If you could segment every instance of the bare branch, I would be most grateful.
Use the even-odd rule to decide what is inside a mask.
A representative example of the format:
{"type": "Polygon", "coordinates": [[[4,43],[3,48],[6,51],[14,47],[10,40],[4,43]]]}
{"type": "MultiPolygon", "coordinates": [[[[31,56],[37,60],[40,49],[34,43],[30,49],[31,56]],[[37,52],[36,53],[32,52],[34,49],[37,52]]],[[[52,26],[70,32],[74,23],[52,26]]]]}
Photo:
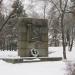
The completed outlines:
{"type": "Polygon", "coordinates": [[[60,9],[62,12],[62,0],[58,0],[60,1],[60,9]]]}
{"type": "Polygon", "coordinates": [[[63,12],[65,12],[67,6],[68,0],[66,0],[63,12]]]}
{"type": "Polygon", "coordinates": [[[0,32],[1,32],[3,28],[6,24],[13,14],[13,12],[11,13],[10,14],[4,23],[3,22],[1,29],[0,27],[0,32]]]}
{"type": "Polygon", "coordinates": [[[55,4],[53,0],[49,0],[49,2],[51,2],[56,8],[59,12],[60,14],[60,11],[56,4],[55,4]]]}

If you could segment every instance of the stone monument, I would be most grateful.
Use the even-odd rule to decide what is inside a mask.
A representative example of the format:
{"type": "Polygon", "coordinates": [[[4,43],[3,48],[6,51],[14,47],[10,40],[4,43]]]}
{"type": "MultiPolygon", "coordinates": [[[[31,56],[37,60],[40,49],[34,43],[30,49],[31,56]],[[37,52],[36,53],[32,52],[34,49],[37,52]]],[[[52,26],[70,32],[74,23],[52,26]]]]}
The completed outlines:
{"type": "Polygon", "coordinates": [[[41,57],[48,57],[48,23],[47,19],[43,19],[29,18],[20,17],[19,19],[18,28],[18,55],[21,57],[38,57],[36,56],[41,57]]]}

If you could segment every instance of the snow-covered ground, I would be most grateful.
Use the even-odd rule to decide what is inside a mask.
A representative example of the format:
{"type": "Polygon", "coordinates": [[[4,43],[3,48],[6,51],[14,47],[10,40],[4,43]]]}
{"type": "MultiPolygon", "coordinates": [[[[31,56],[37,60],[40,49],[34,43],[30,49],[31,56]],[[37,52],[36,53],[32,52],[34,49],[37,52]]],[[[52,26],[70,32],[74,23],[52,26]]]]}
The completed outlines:
{"type": "MultiPolygon", "coordinates": [[[[49,51],[48,54],[49,52],[48,57],[63,57],[63,48],[61,47],[49,47],[48,50],[49,51]]],[[[10,51],[4,50],[6,51],[0,51],[0,58],[9,57],[18,57],[18,51],[10,51]]],[[[71,52],[68,51],[68,47],[67,50],[67,52],[66,50],[67,54],[67,58],[70,59],[75,59],[75,48],[74,46],[71,52]]]]}
{"type": "MultiPolygon", "coordinates": [[[[48,57],[63,57],[63,48],[61,47],[50,47],[48,48],[49,52],[49,53],[52,52],[54,52],[48,55],[50,56],[48,57]]],[[[75,47],[73,47],[71,53],[69,50],[68,52],[68,47],[66,47],[66,51],[67,59],[70,60],[75,60],[75,47]]]]}
{"type": "Polygon", "coordinates": [[[37,62],[33,63],[26,63],[14,64],[8,63],[1,60],[0,61],[0,75],[58,75],[56,74],[60,75],[64,75],[66,73],[65,70],[65,63],[61,61],[55,62],[39,62],[35,63],[37,62]]]}
{"type": "Polygon", "coordinates": [[[18,55],[18,51],[6,51],[8,50],[1,51],[0,49],[0,58],[12,57],[17,57],[18,55]]]}
{"type": "MultiPolygon", "coordinates": [[[[0,60],[0,75],[66,75],[66,62],[62,61],[64,60],[60,61],[54,61],[40,62],[26,63],[15,63],[17,64],[8,63],[2,60],[0,60]]],[[[49,47],[49,54],[50,52],[49,57],[60,57],[58,56],[62,57],[63,56],[62,53],[62,47],[49,47]]],[[[17,57],[18,55],[17,51],[11,51],[13,52],[9,51],[0,51],[0,57],[17,57]]],[[[75,54],[74,56],[75,50],[75,48],[73,48],[72,52],[68,52],[67,50],[67,55],[68,59],[75,59],[75,54]]]]}

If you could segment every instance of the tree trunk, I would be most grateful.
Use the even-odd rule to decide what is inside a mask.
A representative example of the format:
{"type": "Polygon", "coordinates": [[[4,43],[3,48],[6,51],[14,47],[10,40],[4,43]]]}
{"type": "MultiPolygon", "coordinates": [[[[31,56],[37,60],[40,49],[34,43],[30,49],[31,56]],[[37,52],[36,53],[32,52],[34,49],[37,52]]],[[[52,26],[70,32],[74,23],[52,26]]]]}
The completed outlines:
{"type": "Polygon", "coordinates": [[[61,18],[60,16],[61,21],[60,19],[61,29],[62,35],[62,39],[63,51],[63,58],[66,59],[66,46],[65,35],[64,26],[63,21],[64,23],[64,17],[67,5],[68,1],[69,0],[66,0],[63,10],[62,9],[62,0],[60,0],[60,6],[61,14],[60,12],[61,18]]]}
{"type": "Polygon", "coordinates": [[[66,59],[66,45],[64,33],[64,26],[63,21],[64,17],[64,13],[62,11],[61,17],[61,21],[60,19],[61,23],[60,21],[61,26],[62,38],[63,51],[63,58],[66,59]]]}
{"type": "Polygon", "coordinates": [[[73,26],[72,28],[72,35],[70,36],[72,36],[69,41],[71,42],[69,47],[70,47],[69,51],[72,51],[73,44],[74,38],[73,26]]]}

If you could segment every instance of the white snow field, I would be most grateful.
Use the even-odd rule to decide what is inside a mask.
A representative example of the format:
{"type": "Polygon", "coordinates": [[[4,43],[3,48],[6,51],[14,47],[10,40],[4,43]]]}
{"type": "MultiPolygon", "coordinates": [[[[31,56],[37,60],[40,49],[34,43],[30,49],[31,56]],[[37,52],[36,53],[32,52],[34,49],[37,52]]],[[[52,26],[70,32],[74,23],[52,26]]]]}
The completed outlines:
{"type": "Polygon", "coordinates": [[[5,51],[0,51],[0,58],[12,57],[18,57],[18,51],[11,51],[3,50],[5,51]]]}
{"type": "MultiPolygon", "coordinates": [[[[54,52],[48,55],[50,56],[48,57],[63,57],[63,48],[61,47],[50,47],[48,48],[49,52],[49,53],[52,52],[54,52]]],[[[66,51],[67,59],[70,60],[75,60],[75,47],[73,47],[71,53],[69,50],[68,52],[68,47],[66,47],[66,51]]]]}
{"type": "MultiPolygon", "coordinates": [[[[38,62],[23,63],[15,63],[17,64],[8,63],[2,60],[0,60],[0,75],[66,75],[66,62],[62,60],[63,61],[52,61],[38,62]]],[[[62,57],[62,47],[49,47],[49,54],[50,52],[49,57],[62,57]]],[[[17,51],[0,51],[0,57],[18,57],[18,55],[17,51]]],[[[73,48],[72,52],[68,52],[67,50],[67,55],[68,59],[70,59],[75,60],[75,54],[74,56],[75,50],[75,48],[73,48]]]]}
{"type": "MultiPolygon", "coordinates": [[[[48,50],[49,51],[48,54],[49,52],[48,57],[63,57],[63,48],[61,47],[49,47],[48,50]]],[[[18,51],[11,51],[3,50],[5,51],[0,51],[0,58],[13,57],[18,57],[18,51]]],[[[75,48],[74,46],[71,52],[68,51],[68,47],[67,49],[66,53],[67,51],[67,58],[71,60],[71,59],[75,59],[75,48]]]]}
{"type": "Polygon", "coordinates": [[[65,70],[65,63],[61,61],[53,62],[40,62],[30,63],[26,63],[14,64],[8,63],[1,60],[0,61],[0,75],[64,75],[66,73],[65,70]]]}

